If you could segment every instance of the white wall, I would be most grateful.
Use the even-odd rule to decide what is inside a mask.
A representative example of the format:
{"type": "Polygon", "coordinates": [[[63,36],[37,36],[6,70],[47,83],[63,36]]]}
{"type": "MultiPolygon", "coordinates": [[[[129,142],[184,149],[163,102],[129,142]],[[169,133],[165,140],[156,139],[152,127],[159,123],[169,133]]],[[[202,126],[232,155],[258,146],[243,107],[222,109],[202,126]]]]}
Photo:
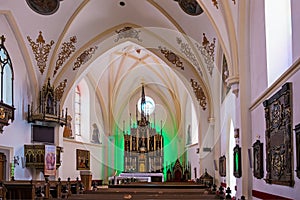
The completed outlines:
{"type": "Polygon", "coordinates": [[[92,179],[104,179],[103,173],[104,169],[104,167],[106,163],[104,159],[104,150],[105,146],[96,144],[85,143],[77,142],[71,139],[64,139],[63,146],[63,152],[61,157],[62,161],[62,165],[59,169],[59,176],[62,180],[66,180],[69,176],[71,180],[75,180],[77,176],[80,180],[80,170],[76,170],[76,149],[86,150],[90,151],[90,170],[92,173],[92,179]]]}

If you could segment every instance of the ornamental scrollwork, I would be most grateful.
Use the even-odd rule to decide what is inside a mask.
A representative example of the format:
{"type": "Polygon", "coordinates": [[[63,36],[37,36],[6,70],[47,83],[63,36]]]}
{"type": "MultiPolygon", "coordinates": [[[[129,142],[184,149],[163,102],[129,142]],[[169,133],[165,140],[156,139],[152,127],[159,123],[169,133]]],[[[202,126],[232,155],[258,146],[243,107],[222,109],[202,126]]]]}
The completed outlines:
{"type": "Polygon", "coordinates": [[[114,42],[118,42],[121,39],[129,38],[136,39],[140,42],[142,42],[142,39],[140,39],[140,35],[139,35],[141,31],[139,31],[131,27],[127,26],[123,28],[115,31],[117,33],[117,37],[114,41],[114,42]]]}
{"type": "Polygon", "coordinates": [[[198,101],[203,110],[205,110],[207,105],[207,102],[205,94],[202,88],[199,83],[192,79],[191,80],[191,85],[198,101]]]}
{"type": "Polygon", "coordinates": [[[76,36],[72,36],[74,37],[71,37],[69,42],[64,42],[62,45],[60,53],[58,54],[58,58],[56,62],[55,69],[53,73],[53,77],[55,76],[57,72],[63,64],[70,56],[71,54],[75,52],[76,48],[74,44],[78,41],[77,40],[76,36]]]}
{"type": "Polygon", "coordinates": [[[48,56],[50,52],[51,48],[54,43],[54,42],[52,39],[49,44],[46,44],[41,32],[40,30],[39,35],[35,43],[28,35],[27,37],[33,52],[35,56],[35,58],[37,62],[37,66],[39,67],[39,71],[40,71],[42,75],[43,73],[44,72],[46,67],[46,63],[48,59],[48,56]]]}
{"type": "Polygon", "coordinates": [[[191,48],[188,43],[183,42],[183,40],[181,38],[177,37],[176,39],[178,44],[180,45],[180,50],[188,59],[192,64],[192,65],[196,67],[196,68],[202,77],[203,74],[201,70],[198,62],[195,55],[192,51],[191,48]]]}
{"type": "Polygon", "coordinates": [[[81,67],[81,65],[85,64],[85,63],[91,59],[93,54],[94,54],[98,47],[96,46],[92,47],[91,47],[83,52],[83,53],[79,55],[81,56],[78,56],[75,63],[74,64],[73,70],[75,70],[81,67]]]}
{"type": "Polygon", "coordinates": [[[181,69],[182,70],[184,70],[184,67],[182,61],[181,62],[180,57],[178,57],[175,53],[170,50],[169,50],[164,47],[160,47],[159,45],[158,49],[159,48],[162,54],[164,54],[164,55],[167,59],[167,60],[173,64],[177,67],[181,69]]]}

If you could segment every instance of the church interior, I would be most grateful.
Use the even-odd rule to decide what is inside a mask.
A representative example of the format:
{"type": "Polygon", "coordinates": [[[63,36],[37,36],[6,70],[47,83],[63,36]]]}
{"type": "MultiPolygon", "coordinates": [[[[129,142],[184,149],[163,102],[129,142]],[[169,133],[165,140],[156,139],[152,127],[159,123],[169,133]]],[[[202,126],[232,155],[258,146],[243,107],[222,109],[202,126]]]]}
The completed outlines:
{"type": "Polygon", "coordinates": [[[0,199],[89,198],[99,199],[100,193],[110,195],[112,199],[139,199],[165,199],[208,199],[212,198],[245,199],[298,199],[300,194],[300,103],[297,99],[300,95],[300,11],[300,1],[292,0],[131,0],[0,0],[0,99],[0,199]]]}

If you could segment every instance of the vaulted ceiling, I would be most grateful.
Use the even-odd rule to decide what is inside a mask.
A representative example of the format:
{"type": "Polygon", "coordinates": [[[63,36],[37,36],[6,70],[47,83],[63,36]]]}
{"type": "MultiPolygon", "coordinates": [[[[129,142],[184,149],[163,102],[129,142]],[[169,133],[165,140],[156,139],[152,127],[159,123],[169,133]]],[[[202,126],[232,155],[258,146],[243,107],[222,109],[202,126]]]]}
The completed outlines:
{"type": "Polygon", "coordinates": [[[221,54],[225,53],[229,67],[229,83],[238,82],[237,61],[233,58],[237,53],[238,4],[231,0],[221,1],[197,0],[204,12],[199,15],[189,15],[181,7],[186,6],[187,11],[196,11],[195,1],[153,0],[55,0],[51,1],[23,0],[0,0],[0,16],[5,22],[1,31],[14,36],[19,48],[30,78],[30,83],[36,96],[42,85],[50,78],[54,86],[67,79],[66,95],[82,78],[89,80],[103,106],[108,105],[108,101],[114,100],[113,107],[120,109],[118,116],[122,116],[122,103],[124,96],[128,99],[132,98],[129,94],[139,95],[140,82],[146,83],[149,93],[156,96],[166,109],[175,116],[174,121],[179,121],[183,117],[177,114],[182,113],[182,105],[186,104],[189,97],[200,110],[204,108],[208,110],[207,117],[213,117],[214,96],[219,97],[219,90],[215,88],[219,83],[220,77],[218,61],[221,54]],[[203,33],[210,44],[216,39],[212,66],[208,64],[201,52],[202,43],[204,38],[203,33]],[[206,98],[206,106],[200,105],[191,85],[191,79],[195,80],[200,86],[206,98]],[[42,64],[37,62],[39,53],[37,48],[43,46],[42,64]],[[53,13],[40,14],[54,8],[58,10],[53,13]]]}

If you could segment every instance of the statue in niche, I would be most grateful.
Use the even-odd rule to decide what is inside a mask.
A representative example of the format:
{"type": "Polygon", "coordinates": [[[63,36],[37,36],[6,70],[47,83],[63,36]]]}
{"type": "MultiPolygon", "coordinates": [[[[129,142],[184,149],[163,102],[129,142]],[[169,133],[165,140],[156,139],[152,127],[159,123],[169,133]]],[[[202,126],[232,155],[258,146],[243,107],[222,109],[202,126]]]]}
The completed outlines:
{"type": "Polygon", "coordinates": [[[186,144],[188,145],[191,144],[191,125],[188,125],[187,134],[187,140],[186,144]]]}
{"type": "Polygon", "coordinates": [[[91,138],[91,142],[93,143],[100,144],[101,143],[99,137],[100,139],[100,135],[98,127],[96,123],[95,123],[91,126],[93,126],[93,132],[91,138]]]}
{"type": "Polygon", "coordinates": [[[72,117],[69,115],[67,115],[67,120],[66,124],[64,128],[63,135],[63,137],[70,138],[72,137],[72,129],[71,125],[72,117]]]}

